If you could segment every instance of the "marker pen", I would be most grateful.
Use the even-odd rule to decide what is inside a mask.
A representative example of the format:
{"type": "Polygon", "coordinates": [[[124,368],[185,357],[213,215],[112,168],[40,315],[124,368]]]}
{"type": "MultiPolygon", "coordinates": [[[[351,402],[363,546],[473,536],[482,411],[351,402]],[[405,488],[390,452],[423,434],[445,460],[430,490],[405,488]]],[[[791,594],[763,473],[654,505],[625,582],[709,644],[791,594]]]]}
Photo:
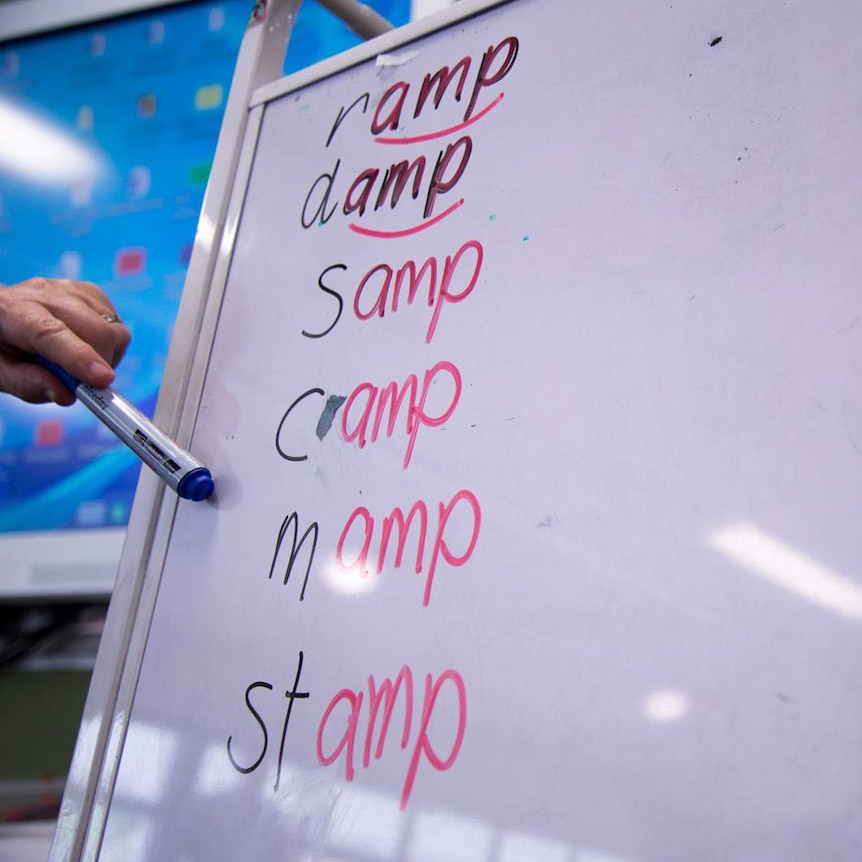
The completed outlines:
{"type": "Polygon", "coordinates": [[[37,354],[34,359],[60,379],[69,390],[130,449],[182,498],[198,501],[208,498],[214,489],[214,483],[210,470],[197,461],[188,453],[172,441],[135,407],[111,388],[96,388],[80,381],[54,363],[37,354]]]}

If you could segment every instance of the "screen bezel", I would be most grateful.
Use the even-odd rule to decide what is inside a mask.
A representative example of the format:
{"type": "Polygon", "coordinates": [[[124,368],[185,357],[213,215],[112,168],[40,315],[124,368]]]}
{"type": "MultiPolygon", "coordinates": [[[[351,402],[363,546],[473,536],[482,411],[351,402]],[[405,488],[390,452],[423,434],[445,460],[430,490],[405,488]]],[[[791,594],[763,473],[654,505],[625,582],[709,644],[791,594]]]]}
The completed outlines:
{"type": "Polygon", "coordinates": [[[3,4],[3,15],[0,21],[0,42],[32,36],[43,35],[71,27],[116,19],[127,15],[180,5],[193,0],[78,0],[73,4],[58,4],[50,0],[13,0],[3,4]]]}

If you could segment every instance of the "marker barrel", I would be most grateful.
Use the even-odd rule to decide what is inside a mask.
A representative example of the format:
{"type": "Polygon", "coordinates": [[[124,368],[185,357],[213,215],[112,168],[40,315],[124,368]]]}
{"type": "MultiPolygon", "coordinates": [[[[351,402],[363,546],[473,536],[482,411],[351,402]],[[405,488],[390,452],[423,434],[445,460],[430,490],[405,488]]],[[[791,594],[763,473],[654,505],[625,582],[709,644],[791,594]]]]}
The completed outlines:
{"type": "Polygon", "coordinates": [[[75,391],[76,396],[146,464],[152,469],[181,497],[196,500],[205,499],[211,492],[211,474],[207,468],[178,446],[157,428],[133,405],[111,388],[100,389],[80,382],[75,391]]]}
{"type": "Polygon", "coordinates": [[[99,419],[148,466],[181,497],[197,501],[205,499],[214,491],[214,483],[209,469],[195,459],[163,433],[133,405],[111,388],[97,388],[79,381],[54,363],[37,354],[36,360],[59,378],[95,416],[99,419]]]}

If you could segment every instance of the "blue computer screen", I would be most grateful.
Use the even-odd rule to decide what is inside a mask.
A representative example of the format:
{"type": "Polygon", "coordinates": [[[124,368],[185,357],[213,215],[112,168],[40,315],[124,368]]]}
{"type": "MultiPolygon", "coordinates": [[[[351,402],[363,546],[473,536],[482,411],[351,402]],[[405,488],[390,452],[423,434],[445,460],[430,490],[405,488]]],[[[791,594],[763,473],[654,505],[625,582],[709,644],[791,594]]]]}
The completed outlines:
{"type": "MultiPolygon", "coordinates": [[[[148,415],[153,413],[236,56],[252,4],[247,0],[195,2],[0,44],[0,133],[8,142],[0,147],[0,284],[10,285],[36,275],[94,281],[106,291],[133,333],[132,345],[118,371],[115,387],[148,415]]],[[[135,457],[82,406],[29,405],[0,394],[0,532],[94,528],[126,525],[140,467],[135,457]]],[[[356,44],[359,40],[331,15],[308,1],[300,11],[285,63],[285,72],[301,68],[356,44]]],[[[370,4],[397,26],[409,20],[410,0],[379,0],[370,4]]]]}

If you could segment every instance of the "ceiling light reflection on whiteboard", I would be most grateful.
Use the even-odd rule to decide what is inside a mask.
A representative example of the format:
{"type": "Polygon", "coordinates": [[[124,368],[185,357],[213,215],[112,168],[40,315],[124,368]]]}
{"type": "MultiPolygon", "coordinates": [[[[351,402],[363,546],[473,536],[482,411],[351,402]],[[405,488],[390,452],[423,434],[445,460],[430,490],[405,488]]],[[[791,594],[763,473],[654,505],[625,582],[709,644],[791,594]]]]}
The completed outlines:
{"type": "Polygon", "coordinates": [[[602,852],[591,850],[585,850],[577,853],[572,862],[636,862],[630,857],[621,857],[608,855],[602,852]]]}
{"type": "MultiPolygon", "coordinates": [[[[309,791],[310,782],[308,772],[287,762],[283,762],[280,772],[274,766],[268,769],[265,775],[261,777],[260,790],[260,802],[275,808],[284,820],[285,825],[294,828],[310,813],[312,803],[309,802],[309,797],[314,797],[314,793],[309,791]],[[273,789],[277,774],[279,779],[279,792],[274,794],[273,789]]],[[[321,799],[315,798],[314,802],[319,804],[321,799]]]]}
{"type": "Polygon", "coordinates": [[[227,758],[224,744],[211,744],[202,755],[195,783],[195,790],[201,795],[215,795],[229,792],[235,789],[240,782],[241,774],[234,769],[227,758]]]}
{"type": "Polygon", "coordinates": [[[643,713],[650,720],[656,723],[668,723],[681,720],[687,715],[690,707],[690,702],[688,697],[685,693],[671,689],[659,689],[648,695],[643,704],[643,713]]]}
{"type": "Polygon", "coordinates": [[[288,831],[301,830],[305,833],[322,834],[328,829],[330,814],[337,801],[347,788],[345,783],[322,778],[319,769],[307,769],[284,761],[281,768],[278,793],[273,792],[277,769],[273,768],[267,771],[267,775],[261,777],[259,804],[275,813],[288,831]]]}
{"type": "Polygon", "coordinates": [[[116,796],[122,799],[133,799],[154,804],[163,798],[174,771],[174,764],[177,748],[177,739],[173,732],[159,727],[138,722],[132,722],[129,727],[123,749],[122,762],[115,790],[116,796]]]}
{"type": "Polygon", "coordinates": [[[541,860],[541,862],[573,862],[568,845],[560,842],[538,837],[534,835],[518,832],[505,832],[500,839],[500,844],[494,862],[523,862],[523,860],[541,860]]]}
{"type": "Polygon", "coordinates": [[[392,859],[401,845],[406,820],[399,808],[399,800],[395,797],[377,793],[349,785],[338,796],[330,820],[326,843],[337,849],[347,851],[363,858],[392,859]]]}
{"type": "Polygon", "coordinates": [[[409,841],[407,856],[412,862],[487,862],[491,862],[491,851],[493,843],[493,830],[489,824],[481,820],[459,815],[441,812],[426,812],[418,813],[415,819],[409,841]]]}
{"type": "Polygon", "coordinates": [[[137,810],[131,810],[120,804],[111,806],[111,814],[106,829],[106,838],[103,850],[99,857],[102,862],[144,862],[151,858],[155,835],[154,825],[151,818],[137,810]]]}
{"type": "Polygon", "coordinates": [[[718,529],[708,536],[709,544],[743,567],[760,575],[771,582],[814,604],[846,617],[862,620],[862,588],[852,580],[769,535],[751,523],[737,523],[718,529]]]}
{"type": "MultiPolygon", "coordinates": [[[[326,585],[336,593],[347,596],[359,596],[368,594],[375,589],[379,581],[379,577],[371,573],[361,573],[356,569],[347,569],[339,564],[333,555],[323,568],[323,579],[326,585]]],[[[359,556],[359,551],[353,551],[345,548],[344,555],[348,560],[359,556]]]]}

